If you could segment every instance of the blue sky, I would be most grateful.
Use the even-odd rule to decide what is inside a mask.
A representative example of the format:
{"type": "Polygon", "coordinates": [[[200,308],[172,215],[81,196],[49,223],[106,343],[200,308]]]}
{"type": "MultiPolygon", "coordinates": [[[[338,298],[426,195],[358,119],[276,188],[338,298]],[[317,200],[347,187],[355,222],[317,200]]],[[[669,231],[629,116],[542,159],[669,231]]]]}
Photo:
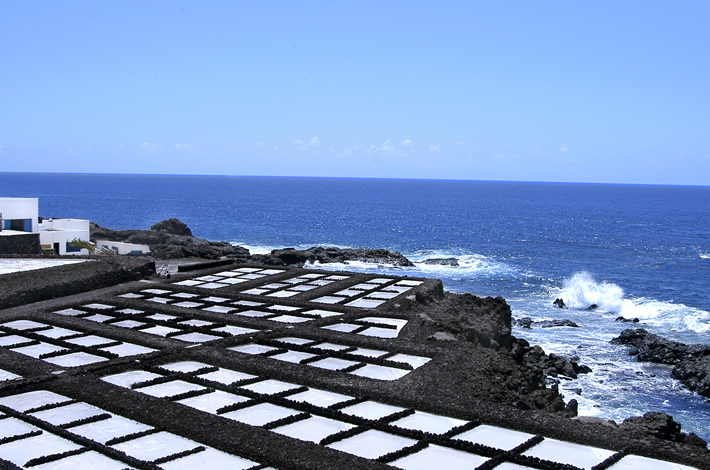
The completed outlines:
{"type": "Polygon", "coordinates": [[[546,2],[307,1],[194,1],[51,2],[0,0],[0,171],[371,177],[710,185],[710,3],[703,1],[669,2],[648,1],[546,2]]]}

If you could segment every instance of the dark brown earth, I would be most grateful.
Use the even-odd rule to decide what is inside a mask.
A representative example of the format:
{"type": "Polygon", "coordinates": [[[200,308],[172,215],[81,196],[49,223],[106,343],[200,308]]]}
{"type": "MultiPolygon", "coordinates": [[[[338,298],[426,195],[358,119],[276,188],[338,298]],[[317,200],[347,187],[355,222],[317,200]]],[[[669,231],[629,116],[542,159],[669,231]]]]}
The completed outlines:
{"type": "MultiPolygon", "coordinates": [[[[146,273],[155,267],[152,259],[112,256],[72,266],[0,276],[3,308],[0,319],[29,318],[62,326],[82,325],[82,329],[122,340],[135,341],[161,350],[141,359],[142,364],[152,365],[184,359],[197,360],[228,368],[238,359],[240,370],[405,407],[491,424],[559,439],[688,464],[703,469],[710,469],[710,453],[699,440],[681,433],[678,425],[668,415],[650,415],[625,421],[622,425],[593,418],[569,418],[575,415],[574,404],[567,406],[555,386],[547,386],[546,376],[573,375],[574,363],[545,352],[511,335],[511,309],[502,297],[488,298],[444,293],[440,281],[428,280],[411,296],[387,303],[376,314],[410,320],[397,339],[387,340],[389,350],[431,357],[432,361],[398,380],[387,383],[338,372],[324,373],[316,368],[281,362],[258,356],[245,357],[223,349],[239,342],[233,337],[190,348],[178,341],[50,313],[84,301],[99,301],[108,294],[116,304],[116,294],[146,287],[135,279],[146,277],[158,286],[166,280],[146,273]]],[[[281,469],[388,468],[383,464],[336,452],[321,446],[301,443],[260,428],[251,427],[152,397],[121,390],[99,380],[100,376],[136,368],[135,360],[127,358],[76,368],[60,375],[51,374],[55,366],[0,348],[0,364],[13,364],[10,370],[26,378],[0,385],[0,395],[43,388],[62,393],[154,426],[159,426],[225,451],[229,451],[281,469]]],[[[328,320],[322,319],[288,328],[288,335],[314,337],[314,327],[328,320]]],[[[362,347],[382,347],[382,339],[357,335],[348,341],[362,347]]],[[[318,338],[338,343],[343,334],[318,328],[318,338]]],[[[267,341],[287,330],[258,332],[253,339],[267,341]]],[[[343,321],[365,315],[343,307],[343,321]]],[[[212,267],[199,274],[217,273],[225,267],[212,267]]],[[[249,319],[254,326],[264,327],[265,320],[249,319]]],[[[168,314],[178,311],[168,305],[159,307],[168,314]]],[[[120,299],[119,304],[132,307],[131,299],[120,299]]],[[[174,274],[171,281],[179,280],[189,274],[174,274]]],[[[368,275],[354,275],[355,283],[368,275]]]]}

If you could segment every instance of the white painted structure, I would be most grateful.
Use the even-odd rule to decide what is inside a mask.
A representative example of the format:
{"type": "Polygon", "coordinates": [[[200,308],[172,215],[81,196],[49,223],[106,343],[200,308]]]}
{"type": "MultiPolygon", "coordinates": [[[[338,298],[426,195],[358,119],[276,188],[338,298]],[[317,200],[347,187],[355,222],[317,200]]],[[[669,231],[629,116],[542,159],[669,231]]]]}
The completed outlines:
{"type": "Polygon", "coordinates": [[[147,245],[101,240],[96,240],[96,246],[97,250],[112,251],[120,255],[144,255],[150,253],[150,247],[147,245]]]}
{"type": "Polygon", "coordinates": [[[38,198],[8,198],[0,197],[0,230],[5,231],[33,233],[38,233],[38,198]]]}
{"type": "Polygon", "coordinates": [[[89,220],[79,219],[45,219],[39,224],[40,244],[44,246],[49,245],[53,247],[55,254],[64,255],[86,255],[90,252],[86,249],[78,249],[70,246],[68,242],[77,239],[84,241],[89,242],[89,228],[90,224],[89,220]]]}

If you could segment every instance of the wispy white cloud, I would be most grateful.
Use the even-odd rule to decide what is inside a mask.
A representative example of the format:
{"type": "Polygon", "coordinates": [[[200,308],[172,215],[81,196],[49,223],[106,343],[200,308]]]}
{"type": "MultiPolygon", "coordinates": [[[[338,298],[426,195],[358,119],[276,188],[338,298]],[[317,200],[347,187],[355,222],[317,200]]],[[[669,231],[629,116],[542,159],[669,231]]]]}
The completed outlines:
{"type": "Polygon", "coordinates": [[[163,151],[163,147],[159,144],[151,143],[144,141],[140,144],[140,149],[150,153],[162,153],[163,151]]]}
{"type": "Polygon", "coordinates": [[[441,152],[440,145],[441,144],[433,145],[429,144],[428,147],[429,151],[436,153],[437,153],[441,152]]]}
{"type": "Polygon", "coordinates": [[[413,145],[412,140],[410,139],[404,139],[400,144],[401,146],[410,147],[413,145]]]}
{"type": "Polygon", "coordinates": [[[565,153],[569,151],[568,147],[564,146],[560,146],[558,150],[560,151],[558,152],[565,153]]]}
{"type": "Polygon", "coordinates": [[[319,146],[320,144],[319,138],[315,136],[310,139],[309,144],[311,146],[319,146]]]}

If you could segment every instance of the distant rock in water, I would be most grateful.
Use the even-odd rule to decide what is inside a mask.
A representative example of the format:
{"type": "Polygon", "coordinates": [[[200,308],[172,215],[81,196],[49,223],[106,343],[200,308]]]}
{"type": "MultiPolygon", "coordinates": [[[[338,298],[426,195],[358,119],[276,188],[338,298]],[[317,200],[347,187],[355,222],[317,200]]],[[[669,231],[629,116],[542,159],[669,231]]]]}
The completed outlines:
{"type": "Polygon", "coordinates": [[[553,306],[555,306],[559,308],[564,308],[567,306],[562,298],[558,298],[553,302],[553,306]]]}
{"type": "Polygon", "coordinates": [[[634,318],[628,319],[622,316],[620,316],[615,319],[616,322],[624,322],[629,323],[627,322],[639,323],[639,318],[634,318]]]}
{"type": "Polygon", "coordinates": [[[707,448],[707,442],[702,439],[693,433],[687,434],[681,432],[681,424],[677,422],[670,416],[665,413],[653,412],[647,412],[641,417],[632,417],[625,419],[619,427],[622,430],[636,435],[640,438],[647,436],[653,436],[658,438],[675,442],[679,442],[703,448],[707,448]]]}
{"type": "Polygon", "coordinates": [[[628,354],[637,355],[638,361],[645,362],[650,362],[673,365],[672,376],[680,381],[690,389],[701,395],[710,397],[710,346],[697,344],[693,345],[687,345],[683,343],[668,340],[657,335],[648,332],[644,329],[628,329],[623,331],[620,336],[611,340],[612,344],[631,346],[628,354]]]}
{"type": "Polygon", "coordinates": [[[184,223],[175,218],[171,218],[157,223],[150,227],[150,230],[152,230],[174,235],[188,236],[192,237],[193,235],[191,231],[188,226],[184,223]]]}
{"type": "Polygon", "coordinates": [[[422,264],[433,265],[439,265],[444,266],[459,267],[458,259],[454,258],[431,258],[423,261],[422,264]]]}
{"type": "Polygon", "coordinates": [[[274,250],[269,254],[252,256],[252,261],[268,265],[287,266],[296,266],[300,267],[307,263],[344,263],[356,261],[403,267],[414,267],[413,263],[398,252],[393,252],[383,249],[345,249],[334,247],[312,247],[305,250],[297,250],[293,248],[286,248],[278,250],[274,250]]]}
{"type": "Polygon", "coordinates": [[[522,318],[513,320],[513,325],[527,329],[531,329],[533,327],[549,328],[556,327],[572,327],[577,328],[580,326],[572,321],[568,319],[542,320],[538,321],[534,321],[529,317],[524,317],[522,318]]]}

